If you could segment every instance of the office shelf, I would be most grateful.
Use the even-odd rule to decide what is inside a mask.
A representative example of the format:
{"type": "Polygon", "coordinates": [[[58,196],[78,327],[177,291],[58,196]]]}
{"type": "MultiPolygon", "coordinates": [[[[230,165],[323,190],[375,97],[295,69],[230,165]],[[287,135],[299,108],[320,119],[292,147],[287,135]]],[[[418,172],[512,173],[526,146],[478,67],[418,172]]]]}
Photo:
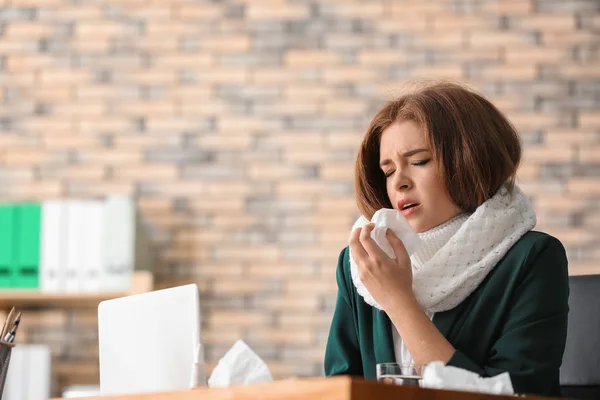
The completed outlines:
{"type": "Polygon", "coordinates": [[[78,293],[54,293],[42,292],[36,289],[4,289],[0,290],[0,310],[4,310],[9,309],[14,306],[22,308],[26,307],[43,308],[51,308],[55,307],[68,308],[88,308],[97,306],[101,301],[146,292],[153,290],[153,277],[151,272],[147,271],[137,271],[133,274],[131,287],[128,291],[118,292],[78,293]]]}

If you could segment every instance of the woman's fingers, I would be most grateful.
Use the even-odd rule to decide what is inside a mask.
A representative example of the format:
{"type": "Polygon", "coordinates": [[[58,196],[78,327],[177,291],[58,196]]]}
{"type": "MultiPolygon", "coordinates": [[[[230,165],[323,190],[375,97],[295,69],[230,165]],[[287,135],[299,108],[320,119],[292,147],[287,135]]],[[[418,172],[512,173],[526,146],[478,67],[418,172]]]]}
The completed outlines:
{"type": "Polygon", "coordinates": [[[396,235],[391,229],[387,229],[386,233],[386,237],[394,253],[397,260],[401,260],[407,256],[407,251],[403,243],[396,235]]]}
{"type": "Polygon", "coordinates": [[[363,229],[360,235],[360,241],[372,261],[378,264],[386,258],[388,258],[384,251],[380,248],[376,242],[372,239],[371,234],[375,226],[374,224],[367,224],[363,229]]]}
{"type": "Polygon", "coordinates": [[[352,256],[357,263],[361,265],[368,261],[369,256],[367,252],[364,248],[360,240],[360,236],[363,229],[361,228],[357,228],[352,232],[349,243],[350,249],[352,253],[352,256]]]}

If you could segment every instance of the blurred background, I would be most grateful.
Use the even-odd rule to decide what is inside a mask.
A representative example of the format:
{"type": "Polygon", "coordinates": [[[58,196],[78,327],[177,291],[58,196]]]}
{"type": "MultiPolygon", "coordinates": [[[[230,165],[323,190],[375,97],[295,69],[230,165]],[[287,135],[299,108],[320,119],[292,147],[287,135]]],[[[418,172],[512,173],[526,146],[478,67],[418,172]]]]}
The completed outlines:
{"type": "MultiPolygon", "coordinates": [[[[0,199],[7,203],[102,199],[119,193],[131,199],[155,257],[152,289],[196,282],[201,290],[203,337],[211,367],[241,337],[267,362],[276,378],[322,375],[323,352],[336,297],[335,266],[358,212],[353,198],[353,164],[356,150],[373,114],[410,79],[450,79],[465,82],[480,91],[508,115],[521,134],[525,149],[518,182],[537,207],[538,229],[557,236],[567,248],[571,274],[600,272],[600,3],[596,0],[437,0],[433,1],[351,0],[310,1],[306,0],[0,0],[0,199]]],[[[5,311],[19,300],[24,312],[17,343],[48,344],[51,350],[53,394],[72,384],[98,384],[97,298],[40,294],[0,288],[0,303],[5,311]]]]}

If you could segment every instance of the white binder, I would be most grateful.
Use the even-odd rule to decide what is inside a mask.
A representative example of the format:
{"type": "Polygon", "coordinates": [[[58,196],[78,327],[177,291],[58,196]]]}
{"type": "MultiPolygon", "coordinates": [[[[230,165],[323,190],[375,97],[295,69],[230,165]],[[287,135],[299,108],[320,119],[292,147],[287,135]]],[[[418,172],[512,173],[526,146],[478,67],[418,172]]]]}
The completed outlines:
{"type": "Polygon", "coordinates": [[[104,220],[105,224],[104,235],[104,260],[103,264],[105,269],[103,276],[103,281],[102,285],[105,291],[121,291],[126,290],[130,287],[131,277],[134,266],[134,256],[133,247],[134,241],[135,207],[132,199],[126,196],[114,195],[107,197],[105,201],[105,209],[104,220]]]}
{"type": "Polygon", "coordinates": [[[22,345],[14,347],[11,351],[11,358],[9,363],[9,367],[7,372],[3,396],[2,397],[3,400],[21,400],[25,399],[27,388],[27,372],[26,347],[22,345]]]}
{"type": "Polygon", "coordinates": [[[3,400],[46,400],[50,397],[51,367],[50,346],[38,344],[27,344],[13,347],[5,384],[4,393],[2,397],[3,400]]]}
{"type": "Polygon", "coordinates": [[[50,350],[47,345],[37,344],[27,345],[28,358],[27,360],[28,374],[27,391],[24,399],[31,400],[44,400],[48,399],[51,393],[50,387],[51,377],[51,363],[50,350]]]}
{"type": "Polygon", "coordinates": [[[82,266],[85,255],[85,241],[86,237],[85,233],[86,229],[86,207],[84,201],[77,200],[67,201],[67,220],[66,263],[64,290],[67,292],[81,292],[81,287],[82,275],[83,271],[82,266]]]}
{"type": "Polygon", "coordinates": [[[40,290],[47,292],[59,292],[64,290],[64,279],[63,275],[66,264],[67,224],[67,210],[66,203],[60,200],[44,201],[42,207],[41,234],[40,275],[40,290]]]}
{"type": "Polygon", "coordinates": [[[83,251],[81,263],[80,287],[83,292],[98,292],[102,290],[102,285],[104,269],[103,243],[104,237],[104,202],[99,200],[94,200],[83,203],[85,219],[83,245],[83,251]]]}

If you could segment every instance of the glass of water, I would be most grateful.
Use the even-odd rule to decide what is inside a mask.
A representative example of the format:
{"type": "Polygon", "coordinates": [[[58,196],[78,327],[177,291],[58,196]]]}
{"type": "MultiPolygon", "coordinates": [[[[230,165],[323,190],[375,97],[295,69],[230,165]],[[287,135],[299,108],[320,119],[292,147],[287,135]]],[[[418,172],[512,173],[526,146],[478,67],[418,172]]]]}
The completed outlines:
{"type": "Polygon", "coordinates": [[[381,363],[376,365],[376,369],[377,381],[380,382],[399,385],[410,385],[419,386],[422,379],[422,373],[425,365],[413,364],[381,363]]]}

